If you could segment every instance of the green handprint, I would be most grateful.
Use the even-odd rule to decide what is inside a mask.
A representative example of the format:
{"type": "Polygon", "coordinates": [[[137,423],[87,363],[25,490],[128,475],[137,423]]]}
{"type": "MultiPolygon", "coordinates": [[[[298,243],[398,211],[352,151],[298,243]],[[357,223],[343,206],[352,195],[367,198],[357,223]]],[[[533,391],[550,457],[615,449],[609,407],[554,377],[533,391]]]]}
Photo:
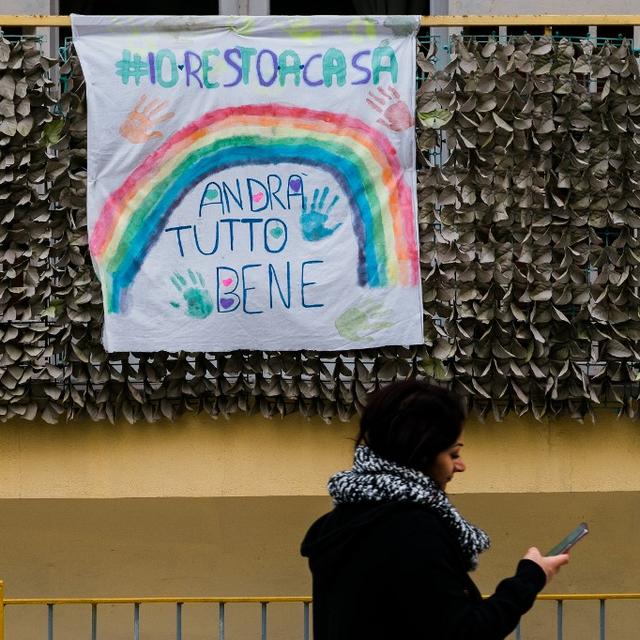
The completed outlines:
{"type": "Polygon", "coordinates": [[[302,229],[302,234],[305,240],[310,241],[317,241],[332,234],[343,224],[339,223],[331,228],[326,226],[330,213],[334,206],[339,201],[339,196],[334,196],[333,200],[324,213],[321,211],[324,207],[325,200],[329,192],[329,188],[325,186],[320,197],[318,188],[314,190],[313,199],[310,209],[307,210],[307,198],[303,196],[302,207],[302,211],[300,217],[300,221],[302,229]]]}
{"type": "Polygon", "coordinates": [[[379,331],[393,326],[393,322],[388,322],[393,316],[391,311],[372,301],[368,301],[361,307],[354,306],[349,308],[336,319],[335,325],[338,332],[342,337],[355,342],[370,341],[373,335],[379,331]]]}
{"type": "MultiPolygon", "coordinates": [[[[187,272],[189,277],[190,283],[180,274],[176,271],[170,278],[173,284],[186,303],[186,314],[190,317],[198,319],[203,319],[207,317],[212,313],[214,306],[210,295],[206,288],[204,280],[200,273],[195,274],[190,268],[187,272]]],[[[170,301],[171,306],[175,308],[181,308],[181,304],[174,301],[170,301]]]]}

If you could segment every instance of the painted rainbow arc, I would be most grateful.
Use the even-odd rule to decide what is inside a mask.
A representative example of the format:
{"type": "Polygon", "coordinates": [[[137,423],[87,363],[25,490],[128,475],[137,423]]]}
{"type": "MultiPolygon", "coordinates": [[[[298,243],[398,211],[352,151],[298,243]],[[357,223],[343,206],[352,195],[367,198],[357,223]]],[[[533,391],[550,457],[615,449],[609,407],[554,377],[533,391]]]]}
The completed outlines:
{"type": "Polygon", "coordinates": [[[347,196],[358,247],[358,282],[360,286],[383,287],[393,285],[414,286],[418,283],[419,271],[415,218],[412,193],[404,178],[404,172],[395,149],[384,135],[358,119],[341,114],[274,104],[224,108],[211,111],[174,134],[135,169],[120,187],[109,196],[92,231],[89,248],[106,283],[108,312],[118,313],[121,309],[122,298],[135,279],[146,256],[157,241],[168,219],[187,193],[199,183],[216,172],[238,166],[289,163],[318,168],[332,175],[347,196]]]}

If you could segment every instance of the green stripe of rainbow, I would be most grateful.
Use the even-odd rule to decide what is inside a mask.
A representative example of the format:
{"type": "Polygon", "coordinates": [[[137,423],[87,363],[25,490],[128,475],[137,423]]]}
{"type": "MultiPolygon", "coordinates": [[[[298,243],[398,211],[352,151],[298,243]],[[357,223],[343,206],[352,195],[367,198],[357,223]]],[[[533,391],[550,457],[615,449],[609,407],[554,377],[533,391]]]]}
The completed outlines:
{"type": "Polygon", "coordinates": [[[384,135],[357,119],[341,114],[270,104],[225,108],[211,111],[176,133],[137,167],[119,188],[109,196],[92,231],[90,242],[91,251],[107,290],[107,304],[109,312],[119,312],[122,297],[135,278],[146,256],[154,245],[172,212],[190,190],[213,173],[233,166],[288,163],[318,167],[332,175],[341,186],[348,199],[352,215],[352,223],[358,244],[358,281],[361,286],[414,286],[418,283],[419,271],[413,198],[396,151],[384,135]]]}

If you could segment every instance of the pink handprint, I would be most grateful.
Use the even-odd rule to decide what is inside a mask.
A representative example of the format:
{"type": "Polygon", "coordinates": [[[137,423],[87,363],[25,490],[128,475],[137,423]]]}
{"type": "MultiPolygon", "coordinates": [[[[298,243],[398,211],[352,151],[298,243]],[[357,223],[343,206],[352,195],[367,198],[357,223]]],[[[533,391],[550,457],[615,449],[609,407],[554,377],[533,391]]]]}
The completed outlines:
{"type": "Polygon", "coordinates": [[[389,87],[388,90],[378,86],[377,93],[369,91],[367,99],[367,104],[383,116],[377,119],[379,123],[394,131],[402,131],[414,126],[414,122],[413,115],[407,105],[401,101],[401,97],[397,90],[393,87],[389,87]]]}
{"type": "Polygon", "coordinates": [[[155,126],[166,121],[173,117],[174,113],[170,112],[158,117],[154,118],[159,112],[166,108],[168,102],[153,99],[145,107],[146,95],[143,95],[134,107],[120,127],[119,131],[122,136],[131,142],[137,144],[143,143],[153,138],[160,138],[164,136],[159,130],[150,130],[155,126]]]}

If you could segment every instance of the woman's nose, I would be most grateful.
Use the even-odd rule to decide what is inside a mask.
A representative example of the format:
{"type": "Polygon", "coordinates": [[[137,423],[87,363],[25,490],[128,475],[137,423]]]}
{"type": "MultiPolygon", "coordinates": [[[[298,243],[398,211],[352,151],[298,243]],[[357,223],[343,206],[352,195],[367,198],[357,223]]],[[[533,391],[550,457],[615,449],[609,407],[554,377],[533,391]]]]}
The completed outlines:
{"type": "Polygon", "coordinates": [[[463,472],[466,470],[466,466],[462,459],[460,458],[456,460],[455,459],[455,464],[454,468],[455,472],[463,472]]]}

